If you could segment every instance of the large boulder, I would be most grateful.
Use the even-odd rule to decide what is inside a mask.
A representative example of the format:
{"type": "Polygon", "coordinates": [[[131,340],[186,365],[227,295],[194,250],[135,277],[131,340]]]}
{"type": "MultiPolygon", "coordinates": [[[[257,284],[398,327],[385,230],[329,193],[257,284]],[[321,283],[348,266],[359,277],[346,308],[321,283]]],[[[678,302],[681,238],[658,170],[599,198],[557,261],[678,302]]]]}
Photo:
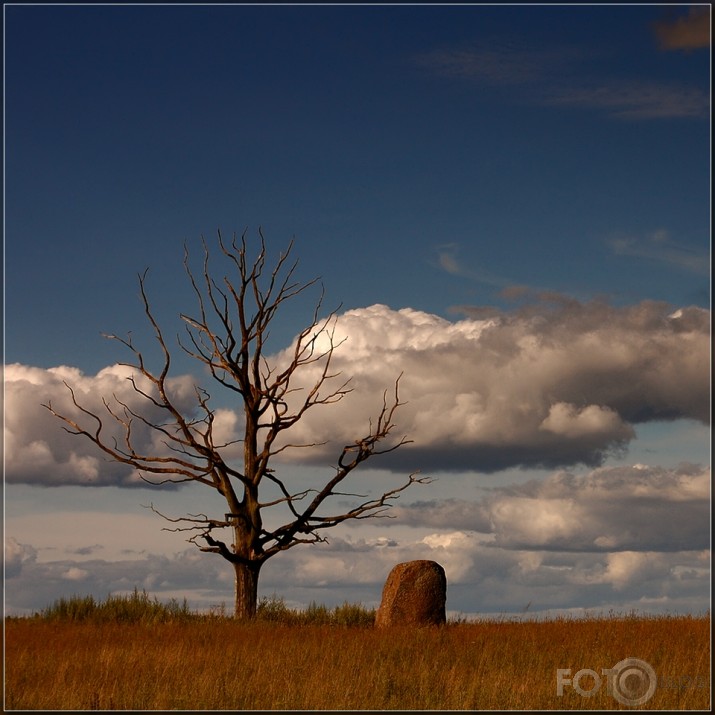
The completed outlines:
{"type": "Polygon", "coordinates": [[[446,575],[442,566],[435,561],[427,560],[416,560],[396,565],[389,574],[383,590],[381,603],[376,615],[375,627],[383,627],[403,625],[420,626],[445,624],[446,618],[445,608],[446,600],[446,575]]]}

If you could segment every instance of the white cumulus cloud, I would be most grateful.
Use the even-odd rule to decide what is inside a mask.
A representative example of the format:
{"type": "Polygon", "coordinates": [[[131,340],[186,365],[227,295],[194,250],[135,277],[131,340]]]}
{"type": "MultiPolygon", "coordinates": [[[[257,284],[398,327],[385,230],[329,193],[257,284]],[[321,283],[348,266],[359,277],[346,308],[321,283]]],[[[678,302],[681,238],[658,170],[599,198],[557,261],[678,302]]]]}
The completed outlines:
{"type": "MultiPolygon", "coordinates": [[[[709,421],[709,311],[687,307],[675,312],[665,304],[647,302],[619,308],[599,302],[583,304],[557,295],[551,305],[533,306],[510,314],[498,313],[452,322],[410,309],[396,311],[382,305],[349,311],[339,318],[335,339],[345,341],[336,352],[332,367],[353,378],[354,392],[336,405],[307,413],[291,434],[291,442],[333,441],[317,459],[325,459],[366,432],[369,414],[375,416],[383,393],[401,373],[400,398],[406,403],[396,414],[397,430],[415,441],[384,460],[401,468],[498,470],[514,466],[565,466],[580,463],[598,466],[607,454],[625,447],[635,436],[633,425],[648,421],[687,418],[709,421]]],[[[290,453],[294,459],[316,459],[316,451],[290,453]]],[[[306,386],[318,375],[316,371],[302,375],[306,386]]]]}
{"type": "MultiPolygon", "coordinates": [[[[635,436],[634,425],[647,421],[686,418],[708,422],[710,358],[709,311],[650,302],[620,308],[598,302],[584,303],[554,295],[550,301],[509,313],[472,311],[479,315],[454,322],[414,309],[393,310],[383,304],[348,311],[339,317],[335,335],[337,347],[330,370],[341,372],[337,382],[352,376],[353,392],[336,404],[313,407],[283,436],[292,444],[327,442],[322,448],[285,451],[280,458],[326,465],[335,461],[342,447],[366,435],[381,406],[385,389],[390,399],[398,375],[402,405],[395,415],[395,438],[405,435],[414,442],[373,464],[390,469],[428,471],[458,469],[492,472],[516,466],[554,468],[583,464],[597,466],[612,452],[624,449],[635,436]]],[[[165,418],[134,391],[128,368],[116,365],[89,376],[70,366],[47,369],[14,364],[6,366],[5,471],[9,482],[134,486],[142,482],[128,468],[109,461],[87,440],[66,434],[59,421],[41,406],[49,401],[66,414],[77,415],[64,381],[73,386],[79,402],[97,413],[103,413],[102,397],[119,399],[157,422],[165,418]]],[[[241,411],[217,409],[214,426],[217,443],[231,443],[241,435],[241,411]]],[[[176,405],[190,416],[197,409],[193,376],[172,377],[169,383],[176,405]]],[[[166,454],[161,434],[135,420],[134,442],[148,453],[166,454]]],[[[311,364],[296,374],[295,388],[310,388],[320,376],[321,364],[311,364]]],[[[269,359],[280,366],[293,354],[291,347],[269,359]]],[[[118,425],[107,419],[107,429],[121,441],[118,425]]],[[[227,446],[231,456],[240,456],[240,444],[227,446]]]]}
{"type": "MultiPolygon", "coordinates": [[[[139,395],[128,378],[134,376],[140,389],[148,389],[148,385],[127,367],[119,365],[110,366],[93,375],[86,375],[76,368],[64,366],[47,369],[17,364],[5,365],[5,474],[8,482],[59,486],[68,484],[133,486],[144,484],[129,467],[111,461],[86,438],[68,434],[62,423],[42,405],[49,403],[58,411],[82,422],[93,432],[98,424],[82,415],[73,404],[67,385],[72,386],[79,404],[103,417],[105,434],[116,439],[121,446],[124,435],[122,429],[107,413],[102,402],[103,397],[112,404],[115,397],[133,409],[146,411],[147,401],[139,395]]],[[[167,449],[157,433],[135,419],[133,427],[134,441],[138,448],[154,454],[165,454],[167,449]]],[[[187,375],[169,380],[169,388],[177,405],[189,413],[194,407],[193,389],[194,380],[187,375]]],[[[147,416],[161,422],[165,417],[154,407],[147,416]]]]}

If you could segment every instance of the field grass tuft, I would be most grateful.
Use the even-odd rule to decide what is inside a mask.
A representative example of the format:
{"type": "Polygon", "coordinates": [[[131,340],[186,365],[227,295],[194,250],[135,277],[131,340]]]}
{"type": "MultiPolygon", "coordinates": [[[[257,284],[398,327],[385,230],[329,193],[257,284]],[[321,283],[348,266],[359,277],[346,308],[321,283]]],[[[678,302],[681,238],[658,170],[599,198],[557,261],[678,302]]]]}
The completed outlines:
{"type": "Polygon", "coordinates": [[[152,601],[145,591],[140,592],[135,588],[131,595],[109,595],[104,602],[97,602],[93,596],[75,596],[59,599],[39,614],[42,619],[52,621],[128,623],[148,623],[165,622],[191,619],[194,615],[190,610],[185,598],[181,604],[174,598],[166,603],[160,602],[155,597],[152,601]]]}

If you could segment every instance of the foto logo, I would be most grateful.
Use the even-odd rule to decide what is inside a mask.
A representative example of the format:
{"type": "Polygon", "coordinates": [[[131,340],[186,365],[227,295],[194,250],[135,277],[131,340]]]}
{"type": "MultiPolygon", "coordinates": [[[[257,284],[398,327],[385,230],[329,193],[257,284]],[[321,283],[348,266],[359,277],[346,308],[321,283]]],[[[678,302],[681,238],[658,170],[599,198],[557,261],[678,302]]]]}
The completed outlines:
{"type": "Polygon", "coordinates": [[[627,658],[618,662],[611,668],[601,669],[601,675],[592,669],[587,668],[578,670],[571,678],[571,669],[557,669],[557,696],[562,697],[566,686],[572,687],[575,692],[584,697],[591,697],[600,691],[604,676],[606,680],[607,693],[623,705],[634,707],[641,705],[648,701],[655,692],[657,684],[657,675],[649,663],[636,658],[627,658]]]}

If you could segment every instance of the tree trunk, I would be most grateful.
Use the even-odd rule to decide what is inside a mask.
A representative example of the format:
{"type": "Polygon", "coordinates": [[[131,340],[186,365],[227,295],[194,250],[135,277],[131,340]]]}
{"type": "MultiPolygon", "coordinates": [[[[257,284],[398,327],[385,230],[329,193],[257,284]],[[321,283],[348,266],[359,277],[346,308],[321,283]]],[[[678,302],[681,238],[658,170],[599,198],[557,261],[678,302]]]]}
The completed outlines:
{"type": "Polygon", "coordinates": [[[234,615],[236,619],[245,620],[249,620],[254,618],[256,614],[258,597],[257,590],[260,567],[260,563],[247,564],[241,563],[234,563],[235,575],[235,606],[234,615]]]}

